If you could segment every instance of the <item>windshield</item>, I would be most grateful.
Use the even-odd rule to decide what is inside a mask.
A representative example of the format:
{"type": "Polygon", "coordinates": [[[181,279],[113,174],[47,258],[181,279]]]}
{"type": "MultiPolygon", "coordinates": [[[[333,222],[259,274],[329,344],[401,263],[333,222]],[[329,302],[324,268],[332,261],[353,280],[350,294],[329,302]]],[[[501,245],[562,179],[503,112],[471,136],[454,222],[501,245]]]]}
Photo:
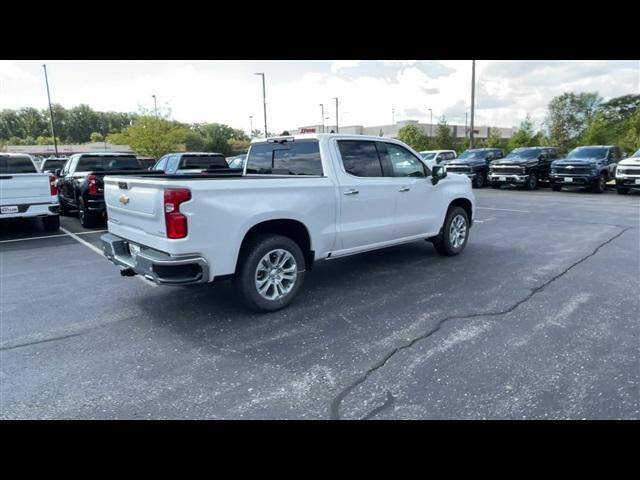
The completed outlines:
{"type": "Polygon", "coordinates": [[[539,149],[515,149],[506,156],[505,159],[518,159],[516,158],[525,159],[532,159],[538,157],[539,153],[539,149]]]}
{"type": "Polygon", "coordinates": [[[635,152],[632,156],[632,157],[637,158],[639,158],[640,156],[640,148],[639,150],[635,152]]]}
{"type": "Polygon", "coordinates": [[[137,170],[142,168],[135,156],[104,156],[89,156],[81,157],[78,163],[76,170],[78,172],[103,171],[126,170],[137,170]]]}
{"type": "Polygon", "coordinates": [[[468,159],[484,159],[488,153],[484,151],[475,151],[467,150],[458,157],[457,159],[463,160],[468,159]]]}
{"type": "Polygon", "coordinates": [[[38,173],[33,163],[30,158],[26,157],[0,157],[0,174],[10,174],[33,173],[38,173]]]}
{"type": "Polygon", "coordinates": [[[595,147],[596,148],[587,147],[589,148],[580,147],[573,150],[568,154],[567,158],[574,159],[606,158],[607,150],[608,149],[595,147]]]}
{"type": "Polygon", "coordinates": [[[432,160],[436,156],[436,152],[430,152],[428,153],[421,153],[422,158],[425,160],[432,160]]]}

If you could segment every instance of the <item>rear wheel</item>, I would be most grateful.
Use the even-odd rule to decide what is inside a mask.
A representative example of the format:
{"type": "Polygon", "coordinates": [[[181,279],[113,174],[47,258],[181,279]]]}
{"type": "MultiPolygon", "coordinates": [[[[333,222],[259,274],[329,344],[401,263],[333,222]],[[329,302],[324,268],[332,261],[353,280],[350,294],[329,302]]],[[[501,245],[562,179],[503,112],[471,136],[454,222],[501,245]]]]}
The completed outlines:
{"type": "Polygon", "coordinates": [[[94,213],[86,209],[85,202],[81,198],[79,201],[79,210],[78,215],[81,225],[85,228],[91,228],[96,226],[98,222],[98,216],[94,213]]]}
{"type": "Polygon", "coordinates": [[[623,187],[617,187],[616,189],[618,194],[624,195],[629,193],[629,188],[623,187]]]}
{"type": "Polygon", "coordinates": [[[525,183],[525,189],[528,190],[534,190],[538,187],[538,182],[537,177],[535,173],[531,173],[528,177],[526,182],[525,183]]]}
{"type": "Polygon", "coordinates": [[[49,232],[58,231],[60,226],[60,220],[59,215],[50,215],[52,216],[47,216],[42,218],[43,226],[45,230],[49,232]]]}
{"type": "Polygon", "coordinates": [[[435,249],[440,255],[451,256],[460,254],[464,249],[468,240],[469,230],[469,219],[465,210],[460,207],[453,207],[448,212],[440,234],[430,240],[433,244],[435,249]]]}
{"type": "Polygon", "coordinates": [[[298,244],[291,239],[280,235],[268,234],[255,237],[243,250],[242,257],[234,280],[234,284],[245,305],[254,311],[263,312],[271,312],[285,307],[292,302],[302,285],[305,273],[305,261],[303,253],[298,244]]]}
{"type": "Polygon", "coordinates": [[[59,199],[59,211],[60,215],[65,216],[69,214],[69,209],[67,204],[63,199],[59,199]]]}
{"type": "Polygon", "coordinates": [[[602,193],[605,191],[607,178],[606,180],[606,174],[602,174],[599,178],[597,183],[593,186],[592,191],[595,193],[602,193]]]}

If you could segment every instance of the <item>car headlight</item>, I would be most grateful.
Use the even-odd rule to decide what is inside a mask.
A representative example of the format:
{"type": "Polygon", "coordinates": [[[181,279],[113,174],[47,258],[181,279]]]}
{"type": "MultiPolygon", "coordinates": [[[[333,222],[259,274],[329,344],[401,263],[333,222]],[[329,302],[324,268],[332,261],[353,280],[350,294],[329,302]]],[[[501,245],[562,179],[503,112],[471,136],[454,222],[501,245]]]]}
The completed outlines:
{"type": "Polygon", "coordinates": [[[550,173],[553,174],[557,174],[557,169],[555,168],[551,168],[550,173]]]}
{"type": "Polygon", "coordinates": [[[620,168],[617,168],[615,174],[617,176],[623,176],[625,173],[624,169],[620,168]]]}
{"type": "Polygon", "coordinates": [[[598,174],[598,170],[596,168],[592,168],[591,170],[591,174],[593,175],[597,175],[598,174]]]}

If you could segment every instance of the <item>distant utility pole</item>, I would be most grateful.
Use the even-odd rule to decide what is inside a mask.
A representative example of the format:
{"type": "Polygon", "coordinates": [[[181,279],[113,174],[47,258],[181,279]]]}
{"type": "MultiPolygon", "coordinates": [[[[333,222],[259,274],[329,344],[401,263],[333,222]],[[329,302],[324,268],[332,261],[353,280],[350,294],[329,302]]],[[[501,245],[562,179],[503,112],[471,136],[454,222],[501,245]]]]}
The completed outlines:
{"type": "Polygon", "coordinates": [[[475,60],[472,60],[472,79],[471,102],[471,107],[470,130],[470,148],[474,148],[474,113],[475,91],[475,60]]]}
{"type": "Polygon", "coordinates": [[[338,97],[334,97],[335,99],[336,118],[336,132],[334,133],[339,133],[338,112],[338,97]]]}
{"type": "Polygon", "coordinates": [[[433,109],[429,108],[430,116],[430,137],[433,138],[433,131],[432,114],[432,110],[433,109]]]}
{"type": "Polygon", "coordinates": [[[325,133],[325,128],[324,117],[325,119],[324,112],[324,106],[323,104],[319,104],[319,105],[321,108],[322,129],[322,133],[325,133]]]}
{"type": "Polygon", "coordinates": [[[48,98],[48,102],[50,111],[50,123],[51,131],[54,142],[54,147],[56,158],[58,155],[57,142],[55,133],[54,124],[53,112],[51,103],[50,92],[49,88],[47,72],[46,68],[46,64],[42,64],[45,76],[45,80],[48,98]]]}
{"type": "Polygon", "coordinates": [[[151,96],[154,100],[154,108],[156,120],[158,118],[157,103],[156,95],[155,94],[151,96]]]}
{"type": "Polygon", "coordinates": [[[465,111],[465,123],[464,138],[467,138],[467,132],[468,116],[468,112],[465,111]]]}
{"type": "Polygon", "coordinates": [[[252,121],[253,115],[251,115],[249,116],[250,126],[250,138],[253,138],[253,134],[252,121]]]}
{"type": "Polygon", "coordinates": [[[262,77],[263,100],[264,119],[265,137],[266,139],[268,135],[267,124],[267,119],[266,100],[266,96],[265,77],[265,73],[255,73],[255,75],[258,75],[262,77]]]}

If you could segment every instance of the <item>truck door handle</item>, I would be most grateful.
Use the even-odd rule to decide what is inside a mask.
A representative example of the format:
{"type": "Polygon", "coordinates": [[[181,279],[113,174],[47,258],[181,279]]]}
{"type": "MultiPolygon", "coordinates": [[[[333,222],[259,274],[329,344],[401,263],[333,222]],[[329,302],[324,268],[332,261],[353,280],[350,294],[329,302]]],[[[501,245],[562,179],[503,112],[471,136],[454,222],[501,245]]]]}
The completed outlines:
{"type": "Polygon", "coordinates": [[[405,192],[410,191],[410,188],[405,186],[406,187],[403,187],[399,190],[397,191],[401,192],[405,192]]]}
{"type": "Polygon", "coordinates": [[[359,193],[359,191],[354,189],[350,189],[346,191],[345,190],[344,195],[355,195],[359,193]]]}

